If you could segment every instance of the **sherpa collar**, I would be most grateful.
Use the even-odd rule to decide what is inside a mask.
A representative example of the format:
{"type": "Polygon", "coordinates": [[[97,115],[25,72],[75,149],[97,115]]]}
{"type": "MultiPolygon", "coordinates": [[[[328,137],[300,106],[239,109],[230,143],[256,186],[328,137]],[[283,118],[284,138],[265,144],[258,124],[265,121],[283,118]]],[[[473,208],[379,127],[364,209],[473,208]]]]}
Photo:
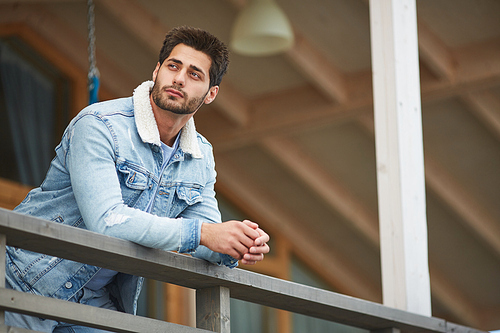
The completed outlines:
{"type": "MultiPolygon", "coordinates": [[[[135,120],[139,135],[144,142],[161,146],[160,136],[157,125],[150,102],[150,92],[154,84],[154,81],[145,81],[134,90],[133,96],[135,120]]],[[[200,150],[197,139],[197,135],[193,117],[191,117],[181,130],[179,145],[183,152],[191,154],[195,158],[202,158],[203,156],[200,150]]]]}

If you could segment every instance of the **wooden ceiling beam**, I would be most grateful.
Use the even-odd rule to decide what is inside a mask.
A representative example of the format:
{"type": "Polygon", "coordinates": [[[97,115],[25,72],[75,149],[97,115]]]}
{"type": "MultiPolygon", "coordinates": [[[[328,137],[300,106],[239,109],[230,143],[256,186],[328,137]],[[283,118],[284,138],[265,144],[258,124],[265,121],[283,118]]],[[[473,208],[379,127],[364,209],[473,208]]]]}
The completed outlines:
{"type": "Polygon", "coordinates": [[[450,174],[431,157],[426,154],[425,161],[426,179],[430,188],[457,213],[466,224],[467,227],[475,232],[494,252],[496,256],[500,258],[500,232],[497,221],[471,196],[468,193],[458,181],[454,179],[450,174]]]}
{"type": "Polygon", "coordinates": [[[500,140],[500,100],[493,94],[489,91],[475,91],[466,93],[461,96],[462,101],[469,106],[470,111],[474,113],[483,123],[486,127],[490,129],[495,136],[500,140]]]}
{"type": "Polygon", "coordinates": [[[431,285],[432,295],[456,317],[456,320],[461,322],[465,325],[469,325],[471,327],[484,327],[483,313],[482,309],[478,309],[475,305],[471,304],[470,300],[466,299],[461,291],[450,284],[448,279],[444,275],[437,266],[430,263],[431,285]]]}
{"type": "Polygon", "coordinates": [[[333,252],[325,252],[323,248],[312,235],[308,234],[307,229],[297,227],[307,225],[308,221],[299,221],[281,208],[278,202],[263,190],[257,187],[255,183],[246,177],[241,171],[233,165],[230,159],[223,155],[216,155],[218,175],[218,184],[232,191],[239,200],[243,201],[246,208],[252,211],[257,221],[265,221],[260,223],[264,224],[275,232],[285,237],[293,245],[292,249],[296,255],[314,269],[333,286],[337,288],[338,292],[373,301],[381,301],[380,289],[369,283],[369,279],[358,274],[350,263],[350,259],[333,252]]]}
{"type": "Polygon", "coordinates": [[[302,74],[309,78],[316,88],[332,100],[342,104],[347,102],[348,98],[348,93],[344,76],[320,51],[313,47],[307,38],[296,31],[295,32],[295,39],[293,47],[286,53],[287,57],[294,63],[302,74]]]}
{"type": "Polygon", "coordinates": [[[453,52],[457,64],[453,82],[442,82],[424,81],[422,84],[422,100],[428,101],[450,97],[465,95],[471,92],[479,92],[500,85],[500,57],[497,56],[500,54],[500,38],[495,38],[467,45],[454,49],[453,52]]]}
{"type": "Polygon", "coordinates": [[[250,120],[250,102],[246,99],[237,91],[230,85],[224,82],[216,98],[213,103],[215,107],[219,110],[229,119],[240,127],[246,126],[250,120]]]}
{"type": "Polygon", "coordinates": [[[274,156],[280,160],[284,166],[301,179],[307,186],[324,199],[326,203],[336,211],[341,213],[348,221],[352,222],[351,226],[360,234],[364,236],[372,245],[379,246],[379,236],[377,216],[372,213],[363,205],[345,188],[315,161],[290,140],[280,137],[275,136],[263,140],[261,144],[274,156]]]}
{"type": "Polygon", "coordinates": [[[152,54],[158,55],[165,37],[165,35],[169,28],[163,25],[156,16],[152,15],[137,2],[129,0],[97,0],[97,4],[103,8],[125,27],[126,27],[128,32],[144,43],[148,47],[152,54]]]}
{"type": "Polygon", "coordinates": [[[420,58],[431,70],[438,78],[449,81],[453,81],[456,71],[457,63],[452,53],[438,37],[420,20],[418,22],[418,41],[420,58]]]}

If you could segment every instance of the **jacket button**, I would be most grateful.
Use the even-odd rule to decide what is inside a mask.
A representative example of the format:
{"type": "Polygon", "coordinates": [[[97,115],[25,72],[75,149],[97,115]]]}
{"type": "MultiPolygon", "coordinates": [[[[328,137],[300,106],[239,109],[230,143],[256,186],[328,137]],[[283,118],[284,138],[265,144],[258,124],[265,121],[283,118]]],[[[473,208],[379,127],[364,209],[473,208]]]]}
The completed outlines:
{"type": "Polygon", "coordinates": [[[72,283],[68,281],[68,282],[65,283],[65,287],[68,289],[70,289],[72,287],[72,283]]]}

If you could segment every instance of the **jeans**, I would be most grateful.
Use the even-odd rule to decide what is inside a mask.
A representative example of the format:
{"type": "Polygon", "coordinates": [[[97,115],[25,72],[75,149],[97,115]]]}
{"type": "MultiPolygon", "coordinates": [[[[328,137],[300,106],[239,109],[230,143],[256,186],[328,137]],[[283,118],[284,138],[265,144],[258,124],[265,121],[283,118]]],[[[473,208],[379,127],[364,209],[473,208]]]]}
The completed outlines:
{"type": "MultiPolygon", "coordinates": [[[[11,312],[5,312],[5,324],[8,326],[13,326],[42,332],[67,333],[109,333],[109,331],[55,321],[11,312]]],[[[114,304],[110,299],[108,291],[104,288],[96,291],[85,288],[83,288],[68,301],[88,305],[106,309],[117,310],[114,304]]],[[[6,280],[6,288],[12,289],[12,287],[6,280]]]]}

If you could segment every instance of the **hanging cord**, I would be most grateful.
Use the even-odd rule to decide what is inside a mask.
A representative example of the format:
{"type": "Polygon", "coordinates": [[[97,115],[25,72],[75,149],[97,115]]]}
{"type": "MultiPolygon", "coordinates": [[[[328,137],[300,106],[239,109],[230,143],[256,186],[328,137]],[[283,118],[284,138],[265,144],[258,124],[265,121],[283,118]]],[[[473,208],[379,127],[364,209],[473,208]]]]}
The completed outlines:
{"type": "Polygon", "coordinates": [[[96,65],[95,44],[95,24],[94,5],[93,0],[87,0],[88,12],[88,52],[89,64],[88,81],[89,101],[89,105],[98,102],[98,92],[100,83],[99,78],[99,72],[96,65]]]}

